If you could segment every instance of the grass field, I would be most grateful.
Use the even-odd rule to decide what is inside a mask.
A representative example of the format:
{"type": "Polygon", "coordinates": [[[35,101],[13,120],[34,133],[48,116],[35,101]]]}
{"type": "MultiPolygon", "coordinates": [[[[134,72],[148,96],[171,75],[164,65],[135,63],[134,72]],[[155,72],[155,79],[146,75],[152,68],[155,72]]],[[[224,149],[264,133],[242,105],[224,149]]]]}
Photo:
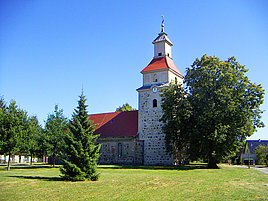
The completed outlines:
{"type": "Polygon", "coordinates": [[[60,173],[59,168],[50,168],[46,166],[16,166],[9,172],[5,170],[4,166],[0,166],[0,200],[162,200],[259,200],[268,200],[268,175],[251,169],[245,169],[221,166],[221,169],[205,169],[204,167],[195,165],[182,168],[148,167],[106,166],[100,166],[99,170],[101,174],[100,180],[95,182],[88,181],[80,182],[72,182],[62,181],[59,176],[60,173]]]}

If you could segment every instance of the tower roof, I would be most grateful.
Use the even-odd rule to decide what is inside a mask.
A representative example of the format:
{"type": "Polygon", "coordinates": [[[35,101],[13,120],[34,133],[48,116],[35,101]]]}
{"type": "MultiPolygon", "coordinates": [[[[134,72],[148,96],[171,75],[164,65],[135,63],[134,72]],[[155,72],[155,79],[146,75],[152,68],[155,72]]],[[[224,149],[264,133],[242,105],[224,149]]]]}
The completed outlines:
{"type": "Polygon", "coordinates": [[[161,42],[167,42],[170,46],[174,46],[173,45],[171,41],[167,36],[167,35],[164,31],[164,17],[162,14],[162,18],[161,31],[158,35],[158,37],[152,42],[153,44],[161,42]]]}
{"type": "Polygon", "coordinates": [[[167,56],[164,57],[156,58],[154,58],[149,64],[149,65],[142,70],[141,73],[145,73],[146,72],[160,70],[169,69],[177,74],[182,78],[184,78],[183,74],[179,71],[172,59],[167,56]]]}
{"type": "Polygon", "coordinates": [[[167,42],[170,46],[174,46],[173,45],[171,41],[167,36],[167,35],[164,30],[164,25],[165,27],[164,22],[164,15],[162,15],[162,21],[161,28],[162,26],[161,31],[156,38],[155,40],[154,38],[153,44],[163,42],[167,42]]]}
{"type": "Polygon", "coordinates": [[[152,42],[153,44],[161,42],[166,42],[171,46],[173,46],[173,44],[169,38],[168,38],[166,33],[164,32],[160,32],[162,33],[159,33],[156,39],[152,42]]]}

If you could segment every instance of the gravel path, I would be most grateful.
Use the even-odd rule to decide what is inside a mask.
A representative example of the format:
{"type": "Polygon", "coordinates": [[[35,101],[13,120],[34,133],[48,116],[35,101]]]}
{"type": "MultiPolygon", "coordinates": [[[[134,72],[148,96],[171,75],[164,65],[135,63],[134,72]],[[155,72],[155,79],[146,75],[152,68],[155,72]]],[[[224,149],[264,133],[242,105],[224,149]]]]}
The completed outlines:
{"type": "MultiPolygon", "coordinates": [[[[263,173],[268,174],[268,168],[266,167],[251,167],[249,168],[253,169],[263,172],[263,173]]],[[[248,168],[248,166],[244,166],[234,165],[225,165],[228,166],[240,168],[248,168]]]]}

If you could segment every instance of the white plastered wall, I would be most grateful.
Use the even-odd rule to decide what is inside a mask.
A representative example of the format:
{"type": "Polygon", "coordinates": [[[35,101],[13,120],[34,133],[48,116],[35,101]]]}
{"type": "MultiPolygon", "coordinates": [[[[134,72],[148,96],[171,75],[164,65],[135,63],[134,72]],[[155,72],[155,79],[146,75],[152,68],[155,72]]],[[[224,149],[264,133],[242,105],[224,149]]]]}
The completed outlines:
{"type": "Polygon", "coordinates": [[[177,83],[179,84],[183,84],[183,79],[175,74],[171,71],[168,71],[168,82],[176,83],[175,82],[175,78],[177,78],[177,83]]]}
{"type": "Polygon", "coordinates": [[[143,74],[143,85],[149,85],[153,84],[162,83],[168,82],[169,78],[168,79],[169,74],[168,76],[168,72],[167,70],[165,71],[158,71],[154,72],[146,73],[143,74]],[[157,82],[154,82],[155,74],[157,78],[157,82]]]}
{"type": "Polygon", "coordinates": [[[165,42],[160,42],[155,44],[154,45],[154,57],[168,56],[171,58],[172,58],[171,55],[171,46],[165,42]],[[158,52],[159,53],[161,53],[161,56],[159,56],[158,52]]]}

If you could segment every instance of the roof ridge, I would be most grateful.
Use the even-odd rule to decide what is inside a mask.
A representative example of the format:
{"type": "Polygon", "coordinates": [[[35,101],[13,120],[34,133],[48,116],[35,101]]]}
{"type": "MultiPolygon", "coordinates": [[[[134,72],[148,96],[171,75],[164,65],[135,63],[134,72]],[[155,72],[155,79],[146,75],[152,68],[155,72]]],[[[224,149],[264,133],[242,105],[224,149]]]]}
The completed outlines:
{"type": "Polygon", "coordinates": [[[167,60],[167,56],[165,56],[165,62],[168,67],[169,68],[170,68],[167,60]]]}
{"type": "Polygon", "coordinates": [[[179,74],[179,75],[183,77],[181,78],[184,78],[184,76],[181,72],[177,67],[174,62],[172,58],[170,58],[169,56],[167,60],[169,59],[171,61],[167,61],[167,62],[169,67],[169,69],[170,69],[175,72],[179,74]],[[172,62],[173,64],[171,64],[168,62],[172,62]],[[173,69],[172,66],[174,63],[173,69]]]}
{"type": "Polygon", "coordinates": [[[99,113],[91,114],[88,116],[95,115],[100,115],[109,114],[118,113],[122,113],[120,112],[109,112],[105,113],[99,113]]]}
{"type": "Polygon", "coordinates": [[[102,120],[101,124],[99,125],[102,126],[105,119],[107,115],[108,114],[105,114],[103,119],[102,120]]]}
{"type": "MultiPolygon", "coordinates": [[[[166,57],[167,56],[162,56],[164,57],[153,58],[149,64],[141,71],[141,73],[144,72],[156,70],[159,70],[168,68],[168,66],[166,62],[165,63],[166,65],[163,69],[163,66],[159,68],[150,70],[147,69],[149,68],[153,65],[158,65],[154,63],[159,62],[162,60],[162,59],[166,57]]],[[[154,66],[153,68],[155,68],[154,66]]]]}
{"type": "Polygon", "coordinates": [[[149,64],[141,71],[141,73],[160,70],[165,70],[167,69],[172,71],[177,74],[182,78],[184,78],[183,74],[180,71],[176,66],[173,60],[173,59],[168,56],[165,56],[161,57],[153,58],[149,64]]]}

